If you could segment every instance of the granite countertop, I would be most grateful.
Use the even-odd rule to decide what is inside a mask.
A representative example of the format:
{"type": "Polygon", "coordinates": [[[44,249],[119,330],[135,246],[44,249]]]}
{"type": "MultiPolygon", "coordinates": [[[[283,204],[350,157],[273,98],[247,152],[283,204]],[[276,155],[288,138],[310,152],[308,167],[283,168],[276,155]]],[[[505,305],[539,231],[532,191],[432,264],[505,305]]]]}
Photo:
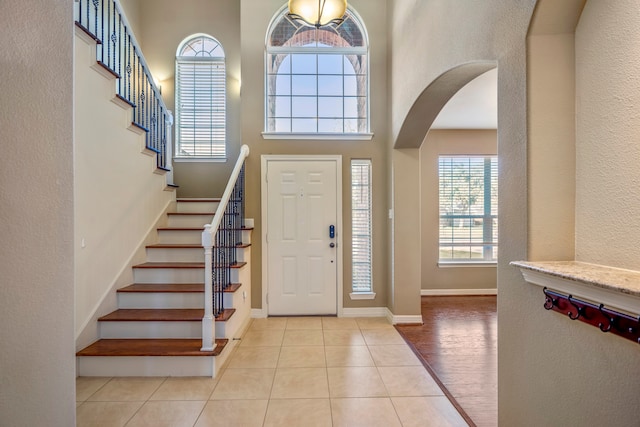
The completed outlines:
{"type": "Polygon", "coordinates": [[[509,264],[520,268],[547,274],[551,276],[574,281],[633,296],[640,297],[640,272],[593,264],[575,261],[546,261],[542,262],[518,261],[514,261],[509,264]]]}

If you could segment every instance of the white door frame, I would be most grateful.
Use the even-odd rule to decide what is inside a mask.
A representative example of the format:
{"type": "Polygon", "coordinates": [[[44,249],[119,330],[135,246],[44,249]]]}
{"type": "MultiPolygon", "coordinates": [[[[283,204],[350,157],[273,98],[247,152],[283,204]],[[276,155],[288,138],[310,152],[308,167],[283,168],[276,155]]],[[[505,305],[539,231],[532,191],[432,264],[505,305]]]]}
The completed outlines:
{"type": "Polygon", "coordinates": [[[267,296],[268,290],[268,245],[266,237],[268,204],[267,195],[267,170],[268,162],[273,161],[336,161],[336,208],[337,206],[336,219],[337,223],[336,238],[337,251],[336,255],[337,293],[336,297],[337,303],[337,317],[343,317],[343,253],[342,248],[343,244],[342,197],[342,155],[261,155],[261,199],[262,261],[262,313],[264,318],[268,316],[267,296]]]}

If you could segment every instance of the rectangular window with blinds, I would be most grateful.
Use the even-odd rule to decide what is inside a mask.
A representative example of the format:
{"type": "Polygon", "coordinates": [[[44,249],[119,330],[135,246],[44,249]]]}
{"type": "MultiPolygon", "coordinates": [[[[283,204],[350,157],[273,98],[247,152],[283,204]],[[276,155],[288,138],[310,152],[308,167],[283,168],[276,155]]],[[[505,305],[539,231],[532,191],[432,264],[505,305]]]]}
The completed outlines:
{"type": "Polygon", "coordinates": [[[352,229],[352,293],[373,293],[372,278],[372,171],[371,160],[351,160],[352,229]]]}
{"type": "Polygon", "coordinates": [[[439,156],[439,263],[495,263],[497,259],[498,235],[498,196],[497,179],[498,161],[497,156],[439,156]]]}
{"type": "Polygon", "coordinates": [[[176,70],[176,158],[205,158],[222,160],[226,159],[226,76],[224,58],[220,60],[213,60],[209,58],[190,58],[187,60],[181,59],[177,61],[176,70]]]}

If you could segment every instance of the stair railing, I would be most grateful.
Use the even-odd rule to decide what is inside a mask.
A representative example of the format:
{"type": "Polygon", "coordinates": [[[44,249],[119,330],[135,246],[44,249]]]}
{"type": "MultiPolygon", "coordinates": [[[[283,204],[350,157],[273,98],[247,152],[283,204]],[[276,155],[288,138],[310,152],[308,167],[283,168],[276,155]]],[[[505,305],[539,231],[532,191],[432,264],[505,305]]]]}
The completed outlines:
{"type": "Polygon", "coordinates": [[[171,126],[173,119],[163,100],[131,28],[119,0],[75,0],[75,25],[96,41],[96,62],[116,78],[116,97],[133,107],[132,124],[146,132],[146,148],[156,153],[157,168],[170,172],[171,158],[167,153],[171,143],[171,126]]]}
{"type": "Polygon", "coordinates": [[[202,322],[202,351],[211,351],[216,347],[215,340],[215,318],[224,312],[224,290],[231,285],[231,270],[233,265],[237,264],[237,247],[242,244],[242,231],[244,227],[245,195],[245,160],[248,156],[250,151],[248,145],[243,145],[238,158],[211,224],[207,224],[202,234],[202,244],[205,255],[205,310],[202,322]]]}

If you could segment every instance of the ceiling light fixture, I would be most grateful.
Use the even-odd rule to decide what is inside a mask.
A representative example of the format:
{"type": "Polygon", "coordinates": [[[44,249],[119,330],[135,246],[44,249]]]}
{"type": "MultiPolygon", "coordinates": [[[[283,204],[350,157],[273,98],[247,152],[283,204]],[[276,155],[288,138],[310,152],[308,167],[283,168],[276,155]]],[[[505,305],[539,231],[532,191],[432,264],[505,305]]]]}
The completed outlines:
{"type": "Polygon", "coordinates": [[[301,21],[307,25],[318,28],[332,24],[338,25],[343,22],[347,6],[347,0],[288,0],[289,16],[293,19],[301,21]]]}

